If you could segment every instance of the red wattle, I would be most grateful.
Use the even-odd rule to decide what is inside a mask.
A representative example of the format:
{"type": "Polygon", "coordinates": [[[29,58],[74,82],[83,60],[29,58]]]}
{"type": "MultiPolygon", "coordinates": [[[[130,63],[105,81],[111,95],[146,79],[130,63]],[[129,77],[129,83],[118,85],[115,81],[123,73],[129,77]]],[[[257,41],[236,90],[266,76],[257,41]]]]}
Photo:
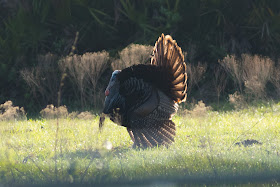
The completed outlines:
{"type": "Polygon", "coordinates": [[[109,90],[106,89],[105,92],[105,96],[108,96],[109,94],[109,90]]]}

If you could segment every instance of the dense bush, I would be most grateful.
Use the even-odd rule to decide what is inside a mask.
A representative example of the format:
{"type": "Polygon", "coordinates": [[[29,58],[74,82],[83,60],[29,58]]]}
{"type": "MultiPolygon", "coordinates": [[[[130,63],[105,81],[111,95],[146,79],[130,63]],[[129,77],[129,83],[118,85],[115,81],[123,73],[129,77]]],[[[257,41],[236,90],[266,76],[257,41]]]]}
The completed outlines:
{"type": "Polygon", "coordinates": [[[272,77],[278,77],[278,72],[272,69],[277,69],[274,62],[270,58],[266,57],[261,57],[257,55],[252,56],[247,54],[242,54],[240,59],[234,56],[228,56],[223,59],[220,63],[225,69],[233,78],[235,82],[238,86],[240,92],[242,93],[245,87],[245,92],[249,95],[254,96],[257,98],[264,98],[266,95],[266,86],[267,82],[272,80],[272,77]]]}
{"type": "Polygon", "coordinates": [[[26,115],[25,111],[23,107],[13,106],[13,105],[12,101],[6,101],[5,103],[1,104],[0,105],[0,121],[18,120],[22,120],[26,119],[26,115]]]}
{"type": "Polygon", "coordinates": [[[39,102],[38,104],[42,105],[46,105],[50,103],[56,103],[57,101],[57,94],[59,86],[60,86],[61,72],[58,67],[58,63],[59,57],[55,55],[49,53],[45,55],[39,55],[37,59],[38,59],[37,65],[35,67],[29,68],[30,69],[25,68],[22,70],[20,70],[20,74],[23,79],[30,89],[30,93],[33,97],[35,99],[39,102]]]}
{"type": "MultiPolygon", "coordinates": [[[[198,62],[207,63],[207,70],[203,74],[201,81],[193,80],[190,96],[210,100],[226,96],[236,90],[243,91],[244,87],[243,82],[237,88],[231,84],[235,79],[228,79],[219,83],[220,77],[225,77],[224,72],[219,66],[218,60],[222,60],[228,53],[238,57],[243,53],[269,56],[272,61],[277,62],[280,49],[280,2],[276,0],[267,1],[263,0],[252,1],[234,0],[225,1],[215,0],[211,1],[199,0],[174,1],[152,0],[122,0],[118,1],[112,0],[105,1],[71,0],[60,1],[52,0],[0,1],[0,85],[1,89],[0,98],[1,103],[10,99],[18,105],[24,106],[28,111],[37,111],[48,104],[53,103],[57,95],[57,91],[46,95],[49,86],[44,84],[38,91],[30,90],[31,83],[26,80],[32,76],[37,79],[37,83],[42,84],[46,82],[38,79],[41,75],[45,77],[46,70],[40,69],[40,61],[38,55],[45,56],[49,53],[59,57],[68,55],[71,50],[78,55],[82,55],[86,53],[106,50],[112,59],[122,59],[120,51],[131,43],[153,45],[160,33],[170,34],[175,38],[184,51],[187,51],[186,61],[194,67],[199,67],[198,62]],[[73,46],[78,31],[79,33],[77,44],[73,46]]],[[[71,105],[75,108],[81,108],[86,102],[80,99],[76,102],[69,102],[77,99],[77,94],[71,85],[70,76],[65,81],[65,85],[62,95],[62,104],[71,105]]],[[[100,85],[105,85],[112,70],[110,64],[102,73],[103,79],[98,80],[100,85]]],[[[279,76],[269,80],[271,92],[279,91],[279,76]]],[[[93,99],[89,107],[96,107],[102,105],[93,99]]],[[[60,76],[60,69],[56,69],[54,80],[60,76]]],[[[247,83],[246,92],[251,94],[248,82],[247,83]]],[[[279,69],[275,68],[273,75],[277,75],[279,69]]],[[[97,86],[101,93],[103,88],[97,86]]],[[[60,82],[53,87],[57,88],[60,82]]],[[[276,67],[280,66],[276,62],[276,67]]]]}
{"type": "Polygon", "coordinates": [[[102,75],[108,66],[109,56],[108,52],[103,51],[103,52],[90,53],[86,53],[82,55],[67,56],[60,61],[60,66],[67,71],[66,73],[74,86],[75,95],[77,96],[76,100],[80,101],[80,105],[83,110],[85,106],[88,105],[95,107],[100,106],[100,101],[104,100],[100,96],[100,92],[102,89],[98,87],[98,82],[101,78],[102,75]]]}
{"type": "Polygon", "coordinates": [[[127,67],[138,64],[145,64],[150,63],[150,59],[152,54],[153,46],[148,46],[136,44],[131,44],[118,53],[119,57],[119,59],[114,60],[111,65],[113,70],[121,70],[127,67]]]}
{"type": "Polygon", "coordinates": [[[51,105],[47,105],[46,108],[42,109],[40,112],[41,117],[48,119],[63,118],[67,117],[68,115],[68,111],[66,106],[59,106],[58,108],[56,107],[52,104],[51,105]]]}

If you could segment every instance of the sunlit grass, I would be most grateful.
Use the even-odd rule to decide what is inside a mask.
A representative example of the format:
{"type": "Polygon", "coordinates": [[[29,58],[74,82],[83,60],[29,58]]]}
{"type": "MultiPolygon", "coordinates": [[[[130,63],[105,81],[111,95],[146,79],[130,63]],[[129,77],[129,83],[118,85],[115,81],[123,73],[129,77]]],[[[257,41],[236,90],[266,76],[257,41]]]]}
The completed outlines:
{"type": "Polygon", "coordinates": [[[36,120],[0,122],[0,184],[68,184],[74,183],[99,184],[128,183],[139,182],[144,183],[168,181],[174,184],[192,183],[196,184],[213,183],[240,183],[257,182],[264,183],[269,182],[278,183],[273,180],[280,177],[280,103],[267,106],[251,107],[240,111],[218,112],[210,111],[205,114],[196,116],[187,115],[174,117],[174,121],[177,125],[177,135],[174,144],[167,148],[161,147],[143,150],[131,148],[132,143],[125,128],[118,126],[107,120],[101,133],[98,128],[99,116],[91,120],[71,119],[59,119],[58,144],[55,148],[57,120],[36,120]],[[235,145],[245,140],[257,140],[260,144],[245,145],[235,145]],[[57,158],[57,174],[55,170],[55,158],[57,158]],[[54,154],[57,149],[57,155],[54,154]]]}

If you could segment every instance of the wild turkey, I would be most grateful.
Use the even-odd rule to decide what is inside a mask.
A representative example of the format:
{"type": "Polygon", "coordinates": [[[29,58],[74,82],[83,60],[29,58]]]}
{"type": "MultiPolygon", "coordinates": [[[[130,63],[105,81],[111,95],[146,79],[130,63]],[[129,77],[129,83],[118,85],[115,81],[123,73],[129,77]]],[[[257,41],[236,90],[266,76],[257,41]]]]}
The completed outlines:
{"type": "MultiPolygon", "coordinates": [[[[171,119],[178,109],[178,104],[186,100],[187,81],[186,66],[181,49],[176,42],[171,36],[162,34],[159,38],[154,47],[150,65],[135,65],[121,70],[117,70],[112,73],[112,76],[105,92],[106,98],[103,113],[109,116],[112,121],[127,128],[129,134],[134,143],[133,146],[146,148],[161,145],[168,145],[173,142],[176,131],[175,124],[171,119]]],[[[103,124],[101,117],[100,126],[103,124]]]]}

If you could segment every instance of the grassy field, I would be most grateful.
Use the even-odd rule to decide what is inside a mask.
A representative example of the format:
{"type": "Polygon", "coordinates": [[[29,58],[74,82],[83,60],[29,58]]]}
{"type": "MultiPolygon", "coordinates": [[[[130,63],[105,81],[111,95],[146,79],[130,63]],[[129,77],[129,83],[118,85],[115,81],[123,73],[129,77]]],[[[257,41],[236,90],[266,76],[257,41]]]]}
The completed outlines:
{"type": "Polygon", "coordinates": [[[99,117],[89,120],[73,119],[13,121],[0,121],[0,185],[55,185],[83,184],[94,185],[148,185],[153,186],[162,185],[173,186],[185,184],[208,185],[228,184],[229,185],[242,184],[254,186],[259,185],[280,185],[280,103],[250,107],[237,111],[218,112],[212,111],[187,114],[181,113],[174,117],[174,121],[177,125],[177,135],[174,143],[169,148],[161,147],[143,150],[131,148],[132,143],[125,128],[118,126],[106,119],[103,131],[99,133],[98,124],[99,117]]]}

